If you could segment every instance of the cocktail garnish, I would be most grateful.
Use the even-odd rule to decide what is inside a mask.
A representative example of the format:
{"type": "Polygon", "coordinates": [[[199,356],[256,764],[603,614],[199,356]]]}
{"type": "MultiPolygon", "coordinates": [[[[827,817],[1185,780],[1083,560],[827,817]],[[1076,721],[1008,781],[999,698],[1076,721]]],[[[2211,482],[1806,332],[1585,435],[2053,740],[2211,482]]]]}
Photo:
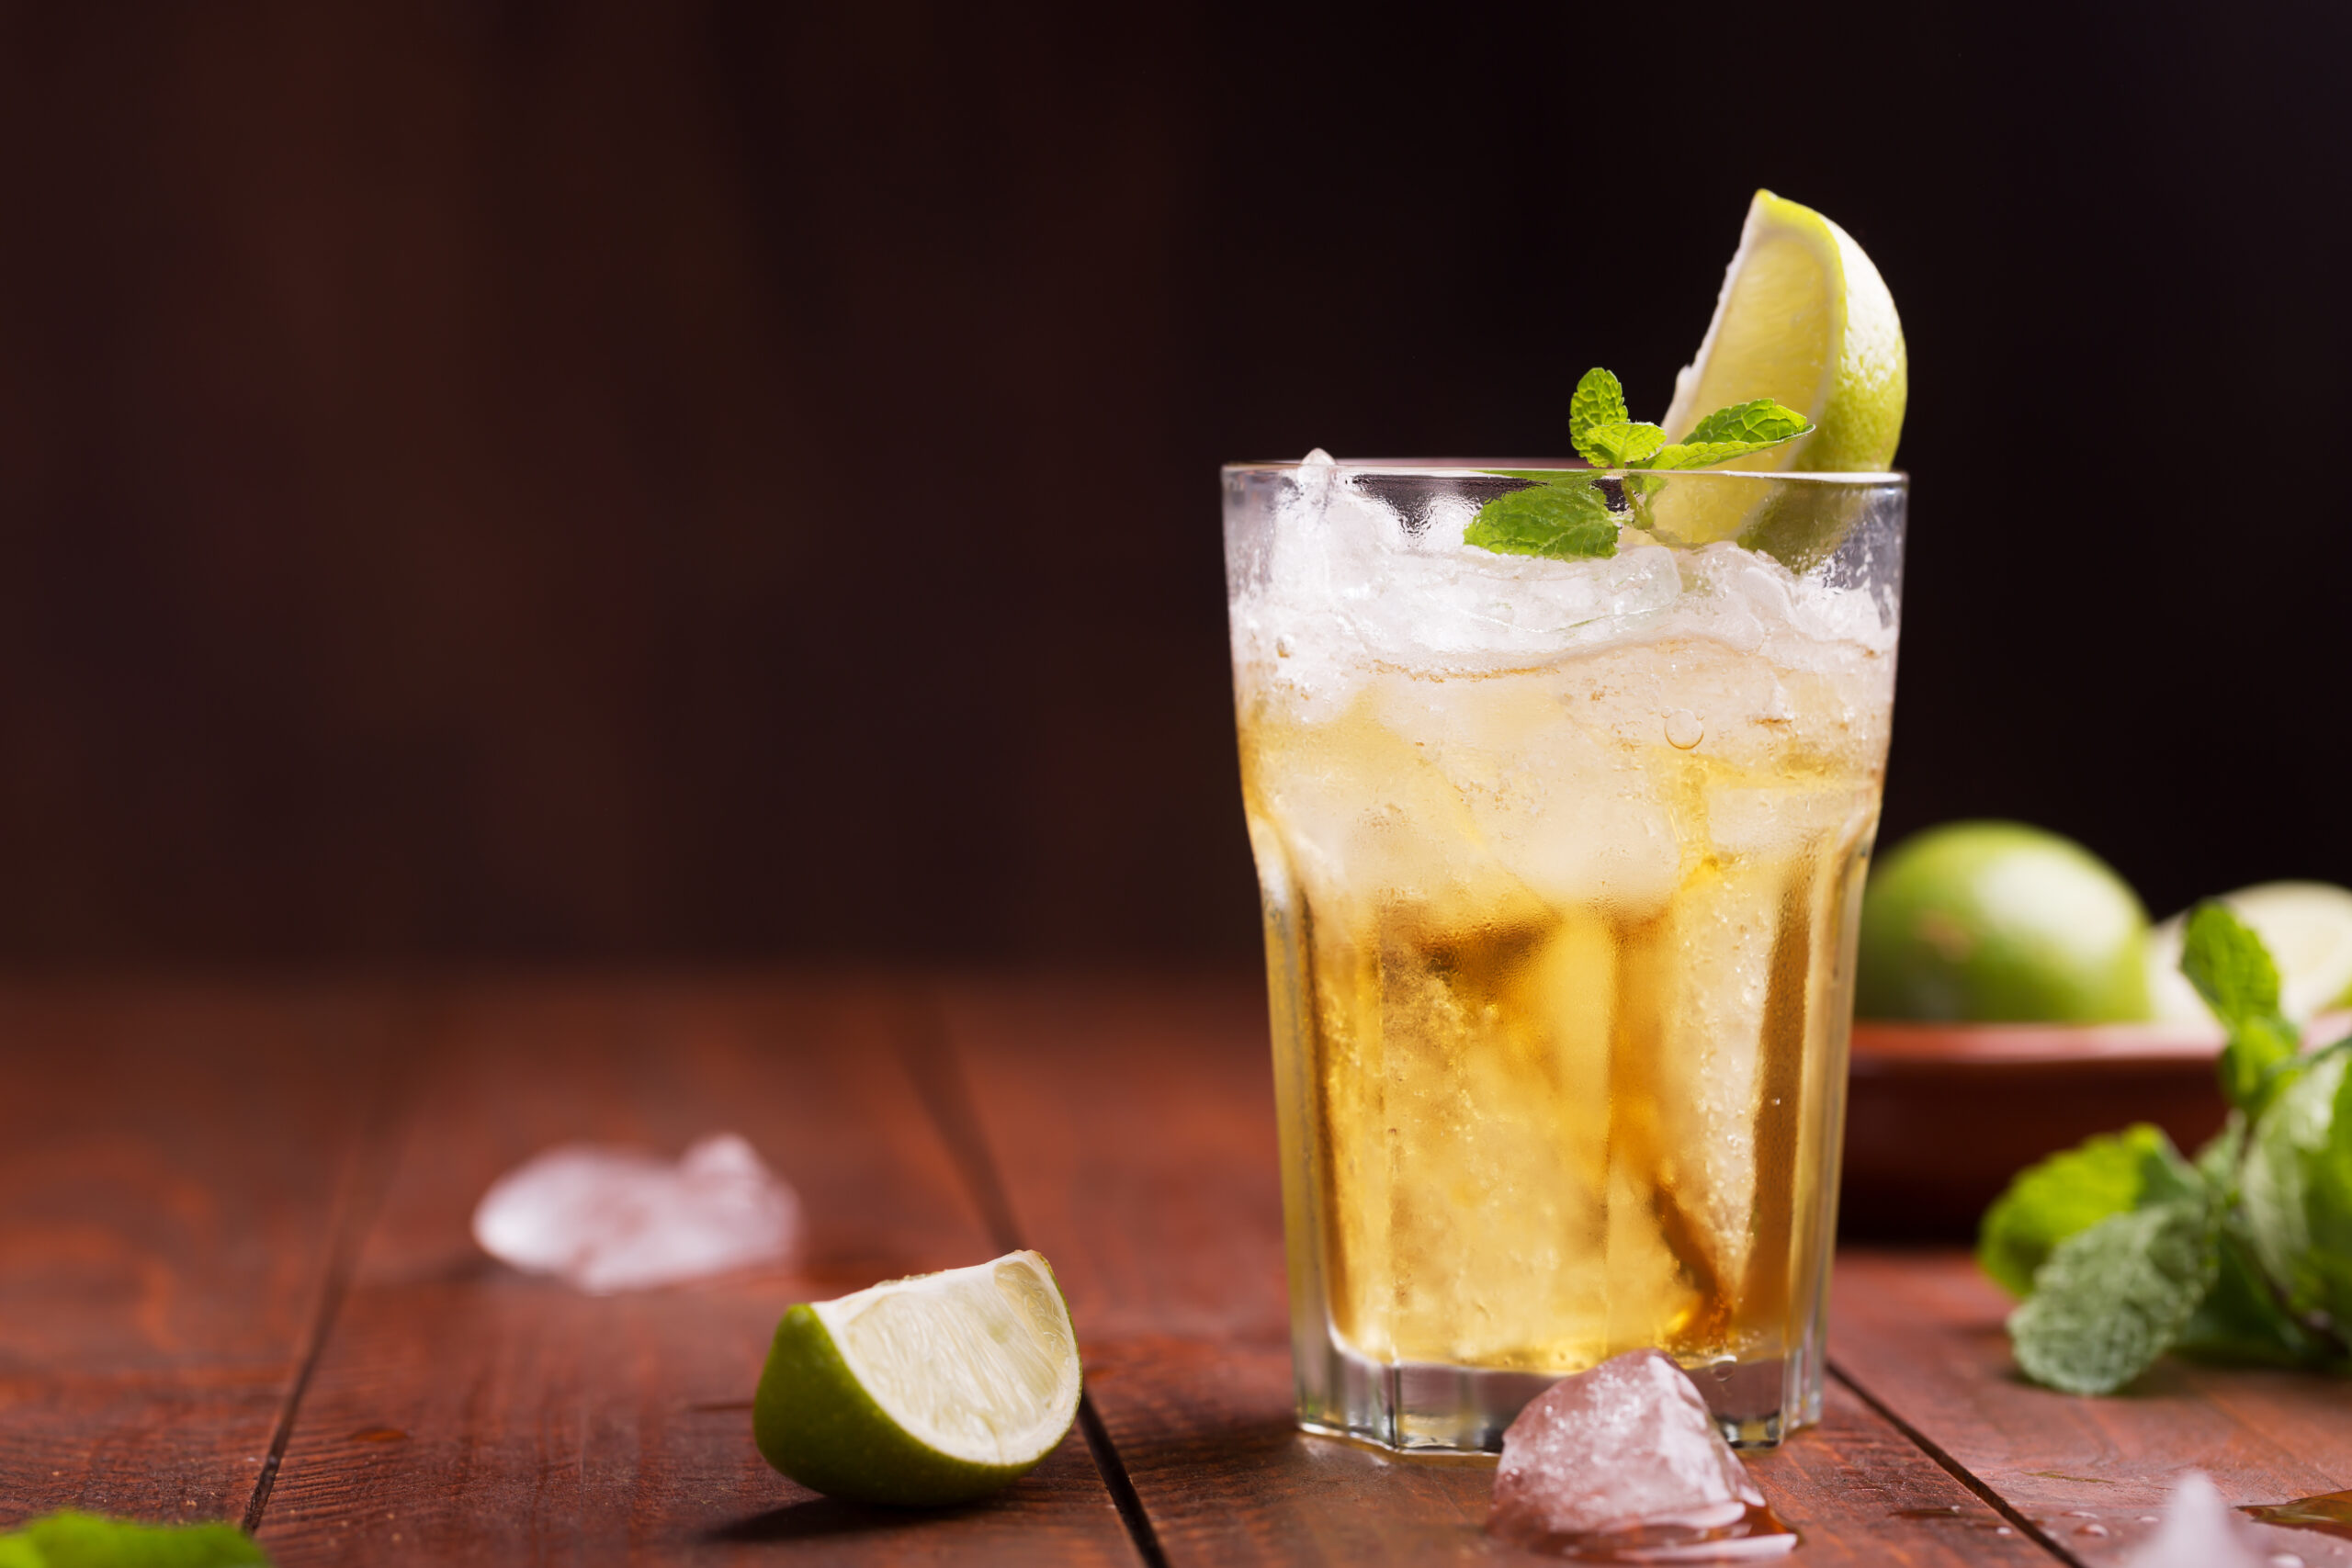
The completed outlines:
{"type": "Polygon", "coordinates": [[[1657,471],[1698,468],[1762,452],[1811,433],[1815,427],[1803,414],[1768,398],[1717,410],[1699,421],[1683,442],[1669,443],[1661,425],[1629,420],[1619,378],[1605,368],[1594,367],[1580,379],[1571,400],[1570,432],[1574,446],[1593,470],[1512,470],[1510,475],[1536,482],[1487,503],[1464,532],[1464,543],[1496,553],[1535,556],[1557,559],[1604,558],[1615,556],[1621,522],[1653,527],[1646,503],[1662,481],[1646,476],[1657,471]]]}
{"type": "Polygon", "coordinates": [[[2232,1110],[2227,1126],[2189,1162],[2153,1126],[2092,1141],[2024,1171],[1984,1216],[1979,1260],[2007,1288],[2031,1283],[2007,1325],[2020,1367],[2036,1381],[2077,1393],[2108,1393],[2123,1387],[2167,1350],[2352,1372],[2352,1038],[2311,1053],[2298,1053],[2294,1027],[2280,1014],[2278,973],[2260,938],[2218,900],[2203,903],[2188,918],[2182,969],[2229,1032],[2218,1076],[2232,1110]]]}

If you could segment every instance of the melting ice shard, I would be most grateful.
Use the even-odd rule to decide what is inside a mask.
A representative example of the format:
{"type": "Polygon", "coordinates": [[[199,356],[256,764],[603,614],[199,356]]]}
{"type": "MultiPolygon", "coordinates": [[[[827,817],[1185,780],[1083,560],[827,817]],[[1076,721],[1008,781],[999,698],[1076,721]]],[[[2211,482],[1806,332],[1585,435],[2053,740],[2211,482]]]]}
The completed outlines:
{"type": "Polygon", "coordinates": [[[2209,1477],[2193,1470],[2181,1476],[2165,1507],[2162,1523],[2154,1535],[2128,1560],[2129,1568],[2266,1568],[2267,1560],[2209,1477]]]}
{"type": "Polygon", "coordinates": [[[593,1295],[655,1288],[779,1260],[790,1254],[799,1233],[799,1203],[792,1190],[772,1174],[745,1139],[720,1133],[697,1141],[675,1165],[639,1150],[572,1144],[548,1150],[495,1181],[474,1211],[473,1234],[485,1251],[525,1272],[554,1274],[593,1295]]]}

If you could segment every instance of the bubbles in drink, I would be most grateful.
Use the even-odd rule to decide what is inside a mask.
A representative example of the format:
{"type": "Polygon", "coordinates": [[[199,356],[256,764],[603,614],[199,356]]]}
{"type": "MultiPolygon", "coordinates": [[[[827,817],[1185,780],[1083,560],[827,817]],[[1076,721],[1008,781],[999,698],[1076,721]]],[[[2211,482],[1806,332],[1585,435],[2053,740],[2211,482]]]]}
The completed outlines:
{"type": "MultiPolygon", "coordinates": [[[[1672,548],[1629,525],[1611,558],[1563,561],[1470,549],[1463,528],[1512,478],[1333,468],[1321,457],[1289,478],[1242,481],[1229,580],[1244,790],[1276,976],[1286,1145],[1317,1178],[1300,1197],[1312,1243],[1292,1259],[1299,1332],[1367,1369],[1464,1369],[1506,1381],[1573,1373],[1648,1345],[1690,1366],[1718,1426],[1734,1442],[1770,1441],[1810,1414],[1786,1393],[1807,1379],[1826,1256],[1825,1169],[1845,985],[1838,934],[1874,820],[1891,698],[1894,622],[1861,581],[1792,571],[1729,542],[1672,548]]],[[[1492,1426],[1443,1412],[1384,1425],[1369,1401],[1420,1409],[1400,1381],[1378,1395],[1307,1367],[1309,1418],[1374,1439],[1492,1446],[1492,1426]]]]}

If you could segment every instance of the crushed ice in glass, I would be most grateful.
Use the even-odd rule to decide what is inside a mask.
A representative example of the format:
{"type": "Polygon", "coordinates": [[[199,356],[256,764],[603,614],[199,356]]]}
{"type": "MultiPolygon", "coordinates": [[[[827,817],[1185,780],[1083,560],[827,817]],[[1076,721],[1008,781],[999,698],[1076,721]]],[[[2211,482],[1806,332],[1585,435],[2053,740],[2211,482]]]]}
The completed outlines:
{"type": "Polygon", "coordinates": [[[1626,1353],[1562,1381],[1524,1408],[1505,1433],[1487,1529],[1498,1535],[1579,1560],[1643,1562],[1751,1561],[1783,1555],[1799,1539],[1775,1517],[1717,1427],[1701,1393],[1676,1361],[1657,1349],[1626,1353]]]}
{"type": "Polygon", "coordinates": [[[783,1259],[797,1242],[800,1220],[797,1195],[772,1173],[745,1139],[728,1132],[702,1138],[674,1164],[639,1150],[583,1145],[562,1145],[545,1152],[494,1181],[474,1211],[472,1234],[485,1251],[524,1272],[554,1274],[592,1295],[658,1288],[783,1259]]]}
{"type": "Polygon", "coordinates": [[[2191,1471],[2181,1476],[2163,1510],[2159,1529],[2126,1561],[2126,1568],[2267,1568],[2267,1558],[2237,1515],[2224,1501],[2213,1482],[2200,1472],[2191,1471]]]}

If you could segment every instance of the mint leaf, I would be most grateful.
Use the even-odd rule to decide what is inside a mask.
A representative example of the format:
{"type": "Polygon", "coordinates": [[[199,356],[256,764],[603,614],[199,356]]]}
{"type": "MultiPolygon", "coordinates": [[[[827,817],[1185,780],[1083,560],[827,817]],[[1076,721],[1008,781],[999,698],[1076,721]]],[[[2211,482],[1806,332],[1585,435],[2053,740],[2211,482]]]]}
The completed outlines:
{"type": "Polygon", "coordinates": [[[2338,1044],[2314,1057],[2305,1070],[2284,1085],[2254,1125],[2240,1178],[2240,1198],[2251,1247],[2265,1273],[2284,1292],[2290,1313],[2324,1315],[2339,1340],[2352,1330],[2352,1052],[2338,1044]]]}
{"type": "Polygon", "coordinates": [[[1814,428],[1805,416],[1770,399],[1762,399],[1718,410],[1703,418],[1682,438],[1688,444],[1739,443],[1759,447],[1777,444],[1804,434],[1814,428]]]}
{"type": "Polygon", "coordinates": [[[2196,905],[2187,923],[2181,969],[2226,1027],[2278,1012],[2281,987],[2276,967],[2259,936],[2240,920],[2224,903],[2210,899],[2196,905]]]}
{"type": "Polygon", "coordinates": [[[1588,433],[1596,426],[1624,423],[1630,419],[1621,383],[1613,374],[1601,367],[1593,367],[1581,378],[1571,398],[1569,421],[1571,443],[1588,461],[1595,460],[1585,450],[1588,433]]]}
{"type": "Polygon", "coordinates": [[[2266,1278],[2244,1220],[2233,1215],[2224,1222],[2220,1238],[2217,1280],[2183,1329],[2175,1349],[2188,1355],[2215,1359],[2296,1367],[2324,1367],[2341,1357],[2337,1350],[2290,1314],[2266,1278]]]}
{"type": "Polygon", "coordinates": [[[1464,532],[1464,544],[1495,552],[1561,559],[1610,558],[1617,552],[1618,525],[1606,501],[1580,474],[1574,482],[1540,484],[1509,493],[1485,505],[1464,532]]]}
{"type": "Polygon", "coordinates": [[[2279,1011],[2280,986],[2276,967],[2259,937],[2222,903],[2209,899],[2193,908],[2186,925],[2181,970],[2222,1022],[2230,1037],[2218,1066],[2222,1091],[2232,1105],[2255,1114],[2280,1085],[2272,1081],[2298,1055],[2301,1033],[2279,1011]]]}
{"type": "Polygon", "coordinates": [[[1663,446],[1643,467],[1661,470],[1676,470],[1700,468],[1746,456],[1767,448],[1776,443],[1750,443],[1723,442],[1698,444],[1681,443],[1663,446]]]}
{"type": "Polygon", "coordinates": [[[1980,1228],[1978,1260],[1987,1274],[2014,1295],[2023,1297],[2033,1292],[2035,1275],[2062,1242],[2111,1216],[2131,1212],[2146,1202],[2177,1200],[2199,1191],[2199,1175],[2182,1160],[2166,1135],[2154,1125],[2137,1124],[2120,1134],[2097,1135],[2077,1147],[2052,1156],[2020,1173],[1987,1212],[1980,1228]]]}
{"type": "Polygon", "coordinates": [[[1716,443],[1699,445],[1678,443],[1661,446],[1643,467],[1658,470],[1676,470],[1700,468],[1744,456],[1761,448],[1740,443],[1716,443]]]}
{"type": "Polygon", "coordinates": [[[2223,1204],[2215,1283],[2183,1330],[2176,1349],[2211,1359],[2293,1366],[2325,1364],[2329,1347],[2285,1310],[2283,1299],[2262,1271],[2245,1217],[2236,1208],[2241,1164],[2247,1143],[2249,1124],[2243,1112],[2233,1110],[2222,1129],[2195,1156],[2194,1166],[2223,1204]]]}
{"type": "Polygon", "coordinates": [[[2223,1193],[2226,1201],[2234,1201],[2237,1173],[2245,1147],[2249,1125],[2243,1112],[2233,1110],[2227,1113],[2224,1125],[2194,1156],[2193,1164],[2200,1176],[2218,1191],[2223,1193]]]}
{"type": "Polygon", "coordinates": [[[2110,1216],[2061,1242],[2034,1278],[2032,1295],[2009,1315],[2008,1327],[2018,1362],[2030,1377],[2049,1386],[2077,1393],[2110,1393],[2136,1378],[2176,1340],[2215,1280],[2219,1213],[2211,1201],[2185,1199],[2110,1216]]]}
{"type": "Polygon", "coordinates": [[[1645,423],[1620,422],[1590,426],[1577,444],[1579,454],[1598,468],[1621,468],[1635,467],[1665,446],[1665,434],[1659,426],[1645,423]]]}
{"type": "Polygon", "coordinates": [[[0,1538],[0,1564],[27,1568],[246,1568],[247,1564],[267,1568],[270,1560],[251,1539],[231,1525],[153,1526],[67,1511],[35,1519],[17,1532],[0,1538]],[[6,1553],[13,1548],[18,1554],[13,1561],[6,1553]]]}
{"type": "Polygon", "coordinates": [[[1642,466],[1658,469],[1685,469],[1708,466],[1762,451],[1811,432],[1814,427],[1802,414],[1767,398],[1719,410],[1701,420],[1680,442],[1662,446],[1642,466]]]}

